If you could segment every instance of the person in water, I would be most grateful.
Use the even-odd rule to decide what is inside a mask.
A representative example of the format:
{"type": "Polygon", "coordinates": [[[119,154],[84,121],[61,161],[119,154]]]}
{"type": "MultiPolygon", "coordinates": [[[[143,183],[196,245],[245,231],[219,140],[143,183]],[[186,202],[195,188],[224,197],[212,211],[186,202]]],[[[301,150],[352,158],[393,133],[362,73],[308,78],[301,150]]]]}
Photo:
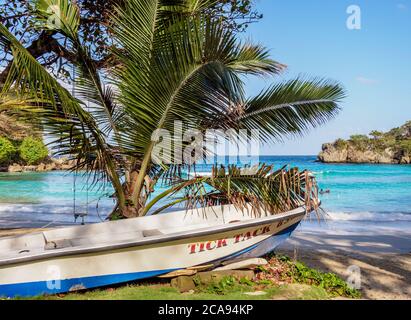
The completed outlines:
{"type": "Polygon", "coordinates": [[[323,190],[325,189],[321,189],[319,193],[322,194],[329,194],[331,191],[329,189],[323,190]]]}

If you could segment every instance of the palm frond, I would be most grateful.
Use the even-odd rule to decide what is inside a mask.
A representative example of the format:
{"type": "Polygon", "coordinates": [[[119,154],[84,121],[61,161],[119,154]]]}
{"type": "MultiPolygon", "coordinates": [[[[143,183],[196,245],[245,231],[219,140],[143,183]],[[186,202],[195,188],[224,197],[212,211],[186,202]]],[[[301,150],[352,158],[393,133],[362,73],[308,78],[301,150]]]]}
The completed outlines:
{"type": "MultiPolygon", "coordinates": [[[[105,177],[110,180],[118,192],[122,193],[120,178],[118,174],[114,156],[105,140],[105,136],[101,131],[91,114],[84,109],[84,105],[70,94],[57,80],[53,78],[2,24],[0,24],[0,44],[11,49],[13,56],[13,62],[8,76],[1,93],[0,98],[12,94],[16,95],[21,101],[31,101],[28,106],[16,106],[21,115],[26,111],[28,118],[36,114],[41,121],[45,132],[58,139],[54,142],[63,153],[77,156],[78,162],[82,159],[91,160],[90,168],[97,167],[95,158],[105,177]],[[98,155],[93,158],[85,155],[93,148],[98,155]]],[[[120,199],[123,194],[119,194],[120,199]]]]}
{"type": "Polygon", "coordinates": [[[264,46],[251,44],[246,42],[246,43],[239,45],[232,58],[232,62],[228,64],[230,68],[239,73],[254,75],[273,75],[281,73],[286,67],[286,66],[270,58],[268,50],[264,46]]]}
{"type": "Polygon", "coordinates": [[[77,34],[80,24],[80,9],[74,1],[66,0],[34,0],[34,12],[36,16],[37,27],[44,29],[54,30],[58,30],[69,37],[73,37],[77,34]]]}
{"type": "Polygon", "coordinates": [[[300,172],[297,168],[286,169],[285,167],[275,171],[271,165],[261,164],[256,168],[249,170],[232,165],[225,167],[213,167],[211,177],[197,177],[183,181],[178,181],[169,189],[165,191],[149,204],[150,208],[159,200],[166,196],[171,196],[173,202],[179,199],[185,202],[187,208],[194,208],[221,205],[232,204],[239,210],[251,210],[254,215],[263,215],[276,214],[291,210],[304,205],[308,212],[317,209],[319,204],[317,187],[314,177],[307,171],[300,172]]]}
{"type": "Polygon", "coordinates": [[[310,127],[315,127],[324,123],[334,117],[339,111],[339,104],[345,96],[345,92],[341,85],[335,82],[321,79],[307,80],[297,79],[274,85],[253,98],[246,101],[244,106],[240,106],[240,115],[238,121],[240,128],[253,129],[259,129],[263,139],[266,141],[274,138],[280,140],[287,135],[300,135],[307,131],[310,127]]]}

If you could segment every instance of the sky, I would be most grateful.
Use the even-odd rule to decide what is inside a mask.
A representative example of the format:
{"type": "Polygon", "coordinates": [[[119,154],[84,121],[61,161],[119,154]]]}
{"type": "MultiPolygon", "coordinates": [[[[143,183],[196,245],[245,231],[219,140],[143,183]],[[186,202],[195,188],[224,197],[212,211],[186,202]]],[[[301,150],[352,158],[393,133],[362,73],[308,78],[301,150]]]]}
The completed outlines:
{"type": "Polygon", "coordinates": [[[250,25],[244,36],[251,41],[263,44],[270,49],[272,58],[288,66],[288,70],[280,76],[263,79],[252,77],[247,79],[247,94],[253,95],[274,82],[294,78],[300,75],[329,78],[341,82],[347,93],[347,97],[341,104],[342,109],[337,117],[321,127],[311,130],[302,138],[287,139],[282,143],[272,143],[262,146],[260,153],[266,155],[314,155],[321,151],[321,145],[326,142],[331,142],[338,138],[347,138],[353,134],[366,134],[375,129],[385,131],[401,125],[411,119],[411,0],[255,0],[256,9],[265,16],[257,23],[250,25]],[[356,4],[361,10],[361,29],[350,30],[347,26],[347,20],[351,15],[347,13],[347,8],[356,4]]]}

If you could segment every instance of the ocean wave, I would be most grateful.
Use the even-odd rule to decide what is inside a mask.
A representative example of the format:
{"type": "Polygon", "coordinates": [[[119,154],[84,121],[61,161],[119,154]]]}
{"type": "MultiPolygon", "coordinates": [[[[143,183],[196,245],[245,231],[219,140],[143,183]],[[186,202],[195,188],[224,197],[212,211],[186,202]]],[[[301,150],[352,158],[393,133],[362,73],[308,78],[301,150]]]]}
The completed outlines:
{"type": "Polygon", "coordinates": [[[205,171],[203,172],[193,172],[189,173],[189,177],[191,178],[198,177],[206,177],[211,176],[211,171],[205,171]]]}
{"type": "Polygon", "coordinates": [[[332,220],[339,221],[361,221],[382,222],[386,222],[407,221],[411,221],[411,213],[391,212],[370,212],[366,211],[362,212],[343,212],[339,211],[333,212],[334,211],[328,212],[327,210],[327,217],[332,220]]]}
{"type": "MultiPolygon", "coordinates": [[[[14,216],[18,217],[20,215],[34,214],[47,216],[48,215],[73,215],[74,209],[73,204],[65,203],[57,205],[55,204],[6,204],[2,203],[4,204],[0,204],[0,217],[5,216],[14,216]]],[[[99,204],[99,212],[106,212],[110,210],[113,205],[111,201],[104,201],[99,204]]],[[[96,213],[96,204],[89,204],[88,209],[91,214],[96,213]]],[[[87,208],[85,204],[78,204],[76,207],[76,211],[83,211],[87,208]]]]}
{"type": "Polygon", "coordinates": [[[318,171],[313,171],[314,174],[319,174],[317,175],[326,174],[339,174],[352,175],[363,174],[382,175],[386,175],[390,173],[391,172],[383,172],[377,173],[373,171],[363,171],[345,170],[322,170],[318,171]]]}
{"type": "MultiPolygon", "coordinates": [[[[29,219],[56,220],[64,221],[73,219],[74,208],[73,208],[72,204],[65,203],[60,205],[52,204],[34,204],[30,205],[24,204],[0,204],[0,219],[6,218],[9,219],[29,219]]],[[[388,222],[411,221],[411,212],[383,212],[361,211],[356,212],[334,211],[326,211],[325,219],[329,219],[335,221],[351,221],[388,222]]],[[[95,205],[90,205],[88,209],[90,218],[96,217],[100,215],[104,216],[110,212],[113,206],[113,201],[103,201],[100,205],[97,212],[95,205]]],[[[76,212],[85,211],[85,206],[78,205],[76,212]]]]}

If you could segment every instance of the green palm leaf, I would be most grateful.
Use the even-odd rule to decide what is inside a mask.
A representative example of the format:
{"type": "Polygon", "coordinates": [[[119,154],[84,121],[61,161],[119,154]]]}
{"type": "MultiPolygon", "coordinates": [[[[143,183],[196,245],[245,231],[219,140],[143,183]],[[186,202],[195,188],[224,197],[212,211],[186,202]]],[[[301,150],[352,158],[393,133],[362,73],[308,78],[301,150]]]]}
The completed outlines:
{"type": "Polygon", "coordinates": [[[339,111],[339,104],[345,96],[344,90],[338,83],[331,81],[322,79],[306,80],[296,79],[274,85],[253,98],[249,99],[239,106],[236,114],[238,123],[238,128],[244,128],[250,130],[259,129],[261,138],[267,142],[273,138],[279,140],[288,135],[300,135],[304,133],[311,127],[315,127],[324,123],[337,115],[339,111]]]}
{"type": "MultiPolygon", "coordinates": [[[[8,78],[2,89],[3,97],[15,94],[17,101],[8,103],[24,117],[36,116],[41,120],[46,132],[56,138],[56,153],[76,156],[78,168],[85,168],[109,179],[116,191],[121,215],[126,217],[146,214],[155,201],[151,201],[144,209],[145,203],[157,180],[164,176],[171,181],[178,179],[179,183],[157,198],[174,195],[178,191],[185,191],[184,201],[192,206],[231,203],[241,208],[251,207],[258,211],[264,210],[274,213],[293,208],[303,201],[309,207],[315,198],[311,193],[312,184],[304,173],[293,170],[276,170],[262,164],[256,172],[246,174],[236,167],[215,171],[212,177],[181,180],[183,164],[157,165],[151,155],[158,143],[154,139],[163,129],[173,133],[176,120],[182,124],[181,133],[192,129],[202,134],[208,129],[259,129],[265,142],[272,138],[280,139],[287,134],[299,134],[332,118],[339,111],[339,103],[345,94],[340,85],[330,81],[298,79],[274,85],[253,98],[246,99],[243,75],[267,76],[279,74],[285,66],[271,59],[263,46],[239,41],[234,33],[226,28],[219,17],[210,16],[210,7],[216,2],[205,0],[127,0],[113,12],[111,32],[119,48],[112,53],[117,63],[111,68],[103,71],[96,68],[88,49],[82,45],[79,33],[79,7],[71,0],[36,0],[35,11],[38,17],[38,27],[63,34],[68,40],[68,49],[77,59],[72,71],[77,81],[73,96],[37,62],[4,26],[0,24],[0,45],[10,49],[14,59],[8,78]],[[54,17],[50,5],[62,13],[57,23],[49,24],[54,17]]],[[[162,151],[173,158],[177,149],[195,145],[193,141],[182,141],[172,138],[172,143],[162,151]]]]}

